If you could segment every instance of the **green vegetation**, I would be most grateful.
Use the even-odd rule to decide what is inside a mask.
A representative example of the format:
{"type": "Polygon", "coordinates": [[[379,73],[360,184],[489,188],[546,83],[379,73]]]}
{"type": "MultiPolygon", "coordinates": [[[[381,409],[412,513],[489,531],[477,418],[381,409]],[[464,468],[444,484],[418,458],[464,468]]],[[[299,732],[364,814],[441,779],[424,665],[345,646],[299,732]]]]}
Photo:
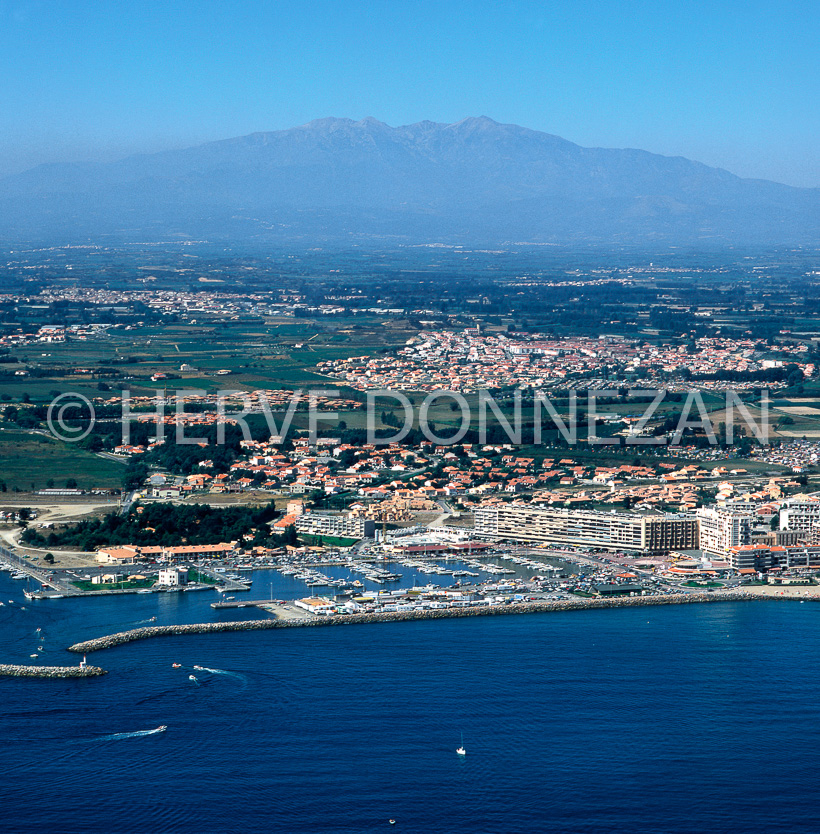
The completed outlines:
{"type": "Polygon", "coordinates": [[[215,508],[202,504],[180,505],[160,503],[132,508],[126,517],[113,513],[100,518],[86,519],[74,525],[53,531],[47,536],[29,527],[22,536],[25,543],[35,547],[62,548],[90,551],[100,547],[130,544],[146,546],[173,546],[185,544],[210,544],[244,540],[248,546],[259,545],[274,546],[284,542],[286,536],[272,533],[269,523],[280,514],[272,502],[261,508],[238,506],[215,508]]]}
{"type": "Polygon", "coordinates": [[[0,403],[20,400],[28,392],[34,403],[49,403],[57,392],[75,391],[91,398],[101,396],[100,381],[114,393],[128,387],[138,394],[152,394],[163,386],[215,390],[224,388],[253,389],[288,389],[302,387],[330,386],[344,390],[344,386],[316,373],[315,366],[320,361],[393,349],[415,332],[412,327],[385,328],[379,317],[358,315],[317,321],[308,318],[297,322],[207,321],[196,325],[168,322],[132,326],[130,330],[112,329],[105,338],[50,344],[44,359],[42,345],[21,345],[14,349],[15,364],[0,365],[0,403]],[[29,378],[16,377],[13,369],[27,367],[29,378]],[[165,373],[168,383],[151,381],[151,375],[165,373]],[[191,365],[196,370],[180,372],[181,364],[191,365]],[[229,375],[216,375],[218,370],[229,370],[229,375]],[[77,373],[78,366],[88,369],[88,373],[77,373]],[[340,342],[339,329],[346,329],[340,342]]]}
{"type": "Polygon", "coordinates": [[[0,431],[0,475],[7,491],[27,491],[47,488],[51,480],[59,486],[65,485],[67,477],[72,477],[81,489],[101,488],[116,489],[120,487],[124,468],[121,463],[106,459],[80,448],[75,444],[64,443],[51,437],[24,431],[6,424],[0,431]]]}
{"type": "Polygon", "coordinates": [[[202,584],[213,585],[218,584],[216,580],[209,575],[193,569],[189,569],[188,574],[188,578],[189,582],[202,584]]]}
{"type": "Polygon", "coordinates": [[[130,578],[114,583],[94,583],[89,580],[76,580],[71,583],[78,588],[85,591],[126,590],[134,590],[153,587],[157,578],[135,579],[130,578]]]}

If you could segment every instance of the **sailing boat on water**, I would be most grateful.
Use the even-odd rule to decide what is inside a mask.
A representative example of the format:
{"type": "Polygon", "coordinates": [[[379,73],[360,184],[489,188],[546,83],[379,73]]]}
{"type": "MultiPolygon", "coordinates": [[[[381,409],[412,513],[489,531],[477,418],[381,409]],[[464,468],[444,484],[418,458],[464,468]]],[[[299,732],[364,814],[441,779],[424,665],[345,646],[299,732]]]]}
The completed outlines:
{"type": "Polygon", "coordinates": [[[456,753],[460,756],[464,756],[466,755],[466,751],[464,747],[463,736],[463,732],[461,735],[461,745],[457,748],[456,753]]]}

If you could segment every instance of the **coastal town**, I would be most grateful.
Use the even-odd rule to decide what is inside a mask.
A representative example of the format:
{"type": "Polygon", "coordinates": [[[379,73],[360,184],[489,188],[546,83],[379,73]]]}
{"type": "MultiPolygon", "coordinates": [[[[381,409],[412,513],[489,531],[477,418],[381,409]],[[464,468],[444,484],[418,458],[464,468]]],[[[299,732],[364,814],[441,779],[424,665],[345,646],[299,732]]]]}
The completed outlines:
{"type": "Polygon", "coordinates": [[[817,151],[820,3],[264,2],[0,0],[2,63],[0,150],[0,685],[4,773],[0,785],[2,828],[10,834],[654,834],[809,834],[820,829],[817,783],[820,710],[820,159],[817,151]]]}
{"type": "Polygon", "coordinates": [[[568,270],[564,276],[519,276],[439,299],[434,282],[402,285],[296,279],[276,290],[264,285],[265,265],[164,264],[157,253],[143,252],[145,263],[113,278],[92,266],[107,250],[31,252],[7,264],[9,275],[26,276],[40,259],[47,270],[59,263],[65,279],[0,295],[0,384],[6,385],[0,439],[62,443],[67,463],[26,485],[0,470],[0,526],[6,563],[32,599],[216,591],[215,612],[251,608],[285,619],[569,602],[584,599],[811,591],[819,576],[820,404],[816,399],[820,337],[783,316],[780,328],[769,327],[770,312],[800,304],[789,288],[776,296],[759,289],[754,266],[741,281],[742,306],[693,286],[709,269],[647,268],[568,270]],[[524,293],[559,293],[549,328],[497,311],[524,293]],[[530,409],[546,391],[553,411],[542,433],[533,432],[530,409]],[[636,321],[612,319],[617,307],[589,308],[588,296],[615,297],[636,321]],[[571,325],[576,307],[599,312],[593,332],[571,325]],[[748,411],[734,443],[727,428],[734,401],[748,411]],[[238,268],[259,288],[238,290],[228,276],[238,268]],[[463,408],[483,415],[488,397],[493,405],[487,429],[463,408]],[[97,276],[84,286],[70,278],[74,266],[97,276]],[[523,429],[511,423],[522,398],[527,412],[523,429]],[[70,410],[53,411],[63,396],[80,397],[70,410]],[[698,419],[692,417],[691,393],[702,397],[698,419]],[[268,599],[254,599],[261,576],[268,599]]]}
{"type": "MultiPolygon", "coordinates": [[[[648,596],[777,588],[811,588],[820,578],[820,497],[807,493],[804,472],[817,464],[820,444],[798,444],[792,470],[757,475],[740,466],[678,465],[649,459],[645,465],[579,465],[572,459],[521,457],[505,445],[440,447],[424,442],[417,448],[355,446],[325,439],[313,446],[304,438],[285,454],[278,443],[241,440],[241,455],[222,476],[200,471],[184,477],[153,472],[131,496],[128,512],[138,515],[153,506],[194,504],[229,496],[242,501],[267,497],[282,507],[270,524],[270,535],[295,534],[290,544],[256,544],[258,530],[239,540],[176,546],[125,544],[100,547],[64,568],[59,563],[73,555],[63,551],[47,511],[33,514],[6,513],[5,521],[18,531],[16,554],[3,550],[18,579],[35,579],[32,600],[81,595],[218,590],[224,609],[251,606],[234,598],[237,591],[251,591],[253,571],[276,570],[314,593],[278,603],[278,614],[292,616],[409,611],[609,596],[648,596]],[[342,509],[323,509],[323,503],[341,497],[342,509]]],[[[82,501],[81,490],[53,489],[51,499],[82,501]]]]}

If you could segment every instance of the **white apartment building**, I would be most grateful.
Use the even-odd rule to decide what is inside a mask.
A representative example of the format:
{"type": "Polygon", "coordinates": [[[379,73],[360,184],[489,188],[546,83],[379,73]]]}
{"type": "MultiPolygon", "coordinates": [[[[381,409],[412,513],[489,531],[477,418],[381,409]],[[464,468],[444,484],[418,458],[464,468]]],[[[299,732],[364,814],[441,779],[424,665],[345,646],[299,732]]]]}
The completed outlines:
{"type": "Polygon", "coordinates": [[[296,518],[295,525],[297,532],[310,535],[359,539],[374,536],[375,524],[373,520],[358,518],[347,515],[335,515],[327,513],[313,512],[308,512],[296,518]]]}
{"type": "Polygon", "coordinates": [[[701,508],[696,511],[699,524],[699,546],[701,550],[724,557],[728,555],[731,549],[750,544],[752,540],[752,528],[756,517],[752,513],[716,508],[701,508]]]}
{"type": "Polygon", "coordinates": [[[785,500],[781,505],[780,514],[780,529],[805,533],[810,533],[820,528],[820,500],[812,496],[806,495],[799,495],[785,500]]]}
{"type": "Polygon", "coordinates": [[[617,551],[631,551],[649,554],[696,548],[698,539],[698,524],[695,516],[686,514],[644,515],[640,514],[511,505],[478,508],[475,513],[475,531],[479,536],[494,539],[617,551]]]}

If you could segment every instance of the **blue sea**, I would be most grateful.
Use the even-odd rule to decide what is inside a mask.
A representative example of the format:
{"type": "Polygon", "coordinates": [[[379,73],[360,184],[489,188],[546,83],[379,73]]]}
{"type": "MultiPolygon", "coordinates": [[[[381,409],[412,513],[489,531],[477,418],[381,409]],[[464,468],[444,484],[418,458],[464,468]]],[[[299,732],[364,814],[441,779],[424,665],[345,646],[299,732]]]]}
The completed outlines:
{"type": "MultiPolygon", "coordinates": [[[[605,610],[162,638],[124,645],[88,657],[111,672],[104,678],[56,681],[0,678],[3,777],[0,783],[2,826],[6,832],[321,832],[665,832],[803,832],[820,830],[817,757],[820,746],[820,604],[773,601],[605,610]],[[466,757],[455,755],[463,737],[466,757]]],[[[0,576],[2,661],[73,665],[79,658],[64,651],[69,643],[155,620],[160,623],[259,617],[248,610],[215,612],[212,592],[27,602],[19,582],[0,576]]],[[[259,572],[251,596],[284,595],[286,578],[259,572]]]]}

